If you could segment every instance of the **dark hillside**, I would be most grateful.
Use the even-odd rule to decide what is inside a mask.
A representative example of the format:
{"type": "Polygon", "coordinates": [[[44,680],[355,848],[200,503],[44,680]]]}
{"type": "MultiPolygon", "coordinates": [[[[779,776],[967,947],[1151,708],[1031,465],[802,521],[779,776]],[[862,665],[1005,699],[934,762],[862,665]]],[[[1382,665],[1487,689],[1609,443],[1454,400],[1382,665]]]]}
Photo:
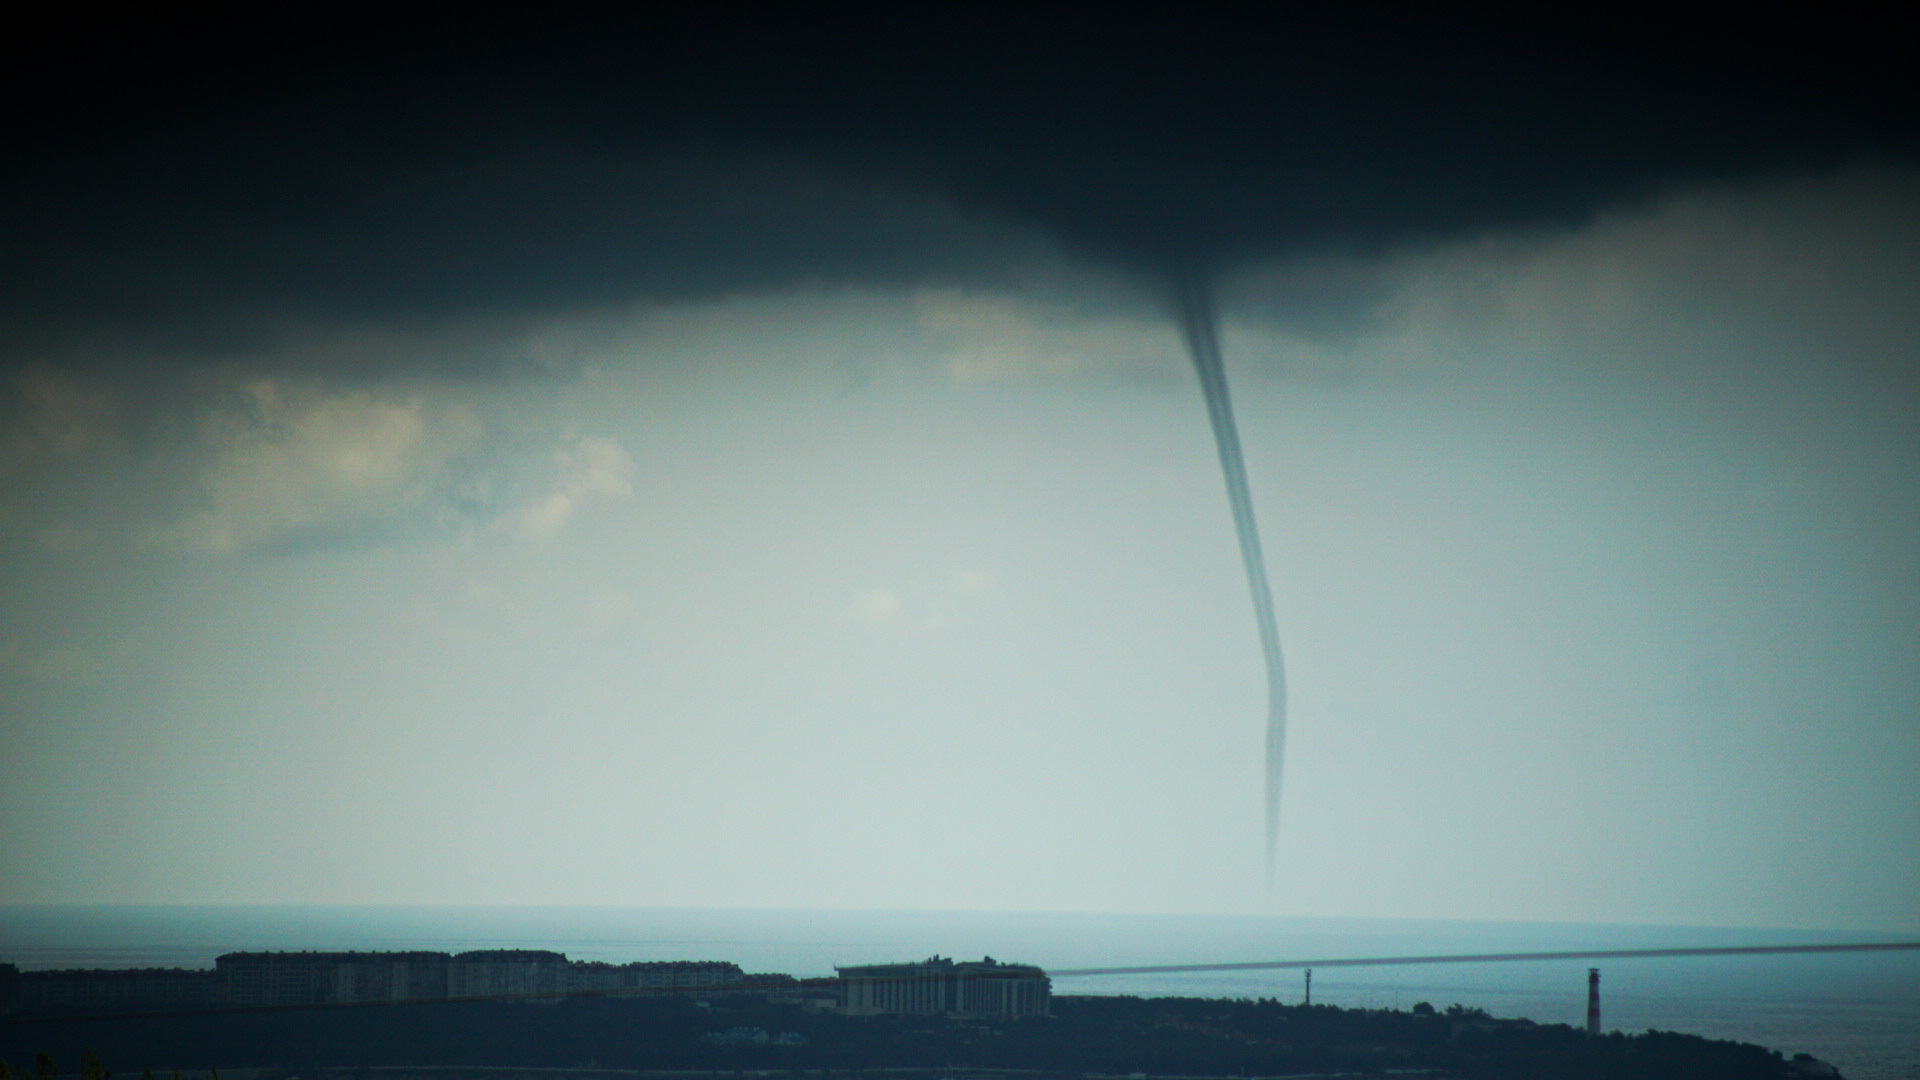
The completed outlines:
{"type": "Polygon", "coordinates": [[[1242,1077],[1314,1073],[1382,1074],[1390,1070],[1417,1070],[1469,1078],[1783,1078],[1794,1074],[1778,1054],[1757,1047],[1668,1033],[1590,1037],[1568,1026],[1493,1019],[1478,1010],[1368,1011],[1256,1001],[1082,997],[1055,998],[1052,1018],[993,1023],[923,1018],[860,1019],[808,1012],[746,996],[701,1003],[684,998],[579,997],[547,1002],[461,1002],[339,1008],[255,1010],[108,1018],[46,1017],[0,1024],[0,1057],[24,1072],[43,1050],[70,1072],[90,1047],[124,1080],[144,1069],[269,1068],[312,1075],[316,1067],[355,1070],[380,1066],[689,1070],[730,1077],[744,1073],[853,1077],[896,1070],[1035,1070],[1051,1076],[1117,1075],[1242,1077]]]}

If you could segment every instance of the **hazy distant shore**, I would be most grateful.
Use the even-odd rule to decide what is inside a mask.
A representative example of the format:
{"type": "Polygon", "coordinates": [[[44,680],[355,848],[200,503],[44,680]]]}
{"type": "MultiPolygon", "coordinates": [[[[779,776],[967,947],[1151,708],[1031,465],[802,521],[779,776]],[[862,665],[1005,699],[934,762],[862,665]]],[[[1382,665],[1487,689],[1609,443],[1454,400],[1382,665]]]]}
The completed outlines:
{"type": "MultiPolygon", "coordinates": [[[[830,975],[835,964],[893,961],[930,954],[993,955],[1054,969],[1244,959],[1749,944],[1820,938],[1802,931],[1557,924],[1219,916],[647,908],[287,905],[47,905],[0,907],[0,958],[27,970],[154,967],[209,968],[218,954],[235,949],[554,949],[574,958],[618,964],[703,956],[736,961],[747,972],[786,971],[802,977],[830,975]]],[[[1676,1031],[1811,1054],[1835,1064],[1851,1080],[1920,1080],[1920,954],[1620,960],[1603,965],[1603,1024],[1607,1029],[1676,1031]]],[[[1312,1000],[1351,1009],[1406,1010],[1421,1001],[1476,1004],[1497,1016],[1527,1016],[1545,1024],[1582,1022],[1587,963],[1556,962],[1316,971],[1312,1000]]],[[[1300,1001],[1300,973],[1255,971],[1057,979],[1056,994],[1300,1001]]],[[[0,1052],[18,1068],[39,1048],[0,1052]]],[[[449,1057],[417,1065],[455,1066],[465,1058],[449,1057]]],[[[77,1044],[60,1061],[69,1068],[79,1060],[77,1044]]],[[[145,1061],[135,1059],[122,1078],[137,1077],[145,1061]]],[[[221,1080],[243,1080],[222,1066],[221,1080]]]]}

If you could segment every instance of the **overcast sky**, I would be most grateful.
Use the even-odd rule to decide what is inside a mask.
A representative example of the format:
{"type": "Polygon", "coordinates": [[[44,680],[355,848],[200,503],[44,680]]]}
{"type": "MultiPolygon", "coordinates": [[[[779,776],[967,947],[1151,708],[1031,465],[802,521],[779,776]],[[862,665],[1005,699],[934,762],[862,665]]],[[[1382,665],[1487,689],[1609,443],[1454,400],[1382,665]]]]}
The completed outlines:
{"type": "Polygon", "coordinates": [[[8,122],[25,164],[7,179],[0,474],[0,901],[500,902],[1284,913],[1916,929],[1920,912],[1920,182],[1904,91],[1866,35],[1806,44],[1763,27],[1677,67],[1686,39],[1609,53],[1627,34],[1540,53],[1519,30],[1372,41],[1353,26],[1092,34],[1062,22],[1013,37],[812,30],[827,58],[694,28],[602,27],[527,41],[510,26],[325,38],[289,55],[171,53],[195,28],[127,31],[8,122]],[[1198,267],[1217,282],[1228,367],[1293,685],[1278,872],[1262,885],[1264,673],[1205,409],[1166,299],[1169,279],[1198,267]]]}

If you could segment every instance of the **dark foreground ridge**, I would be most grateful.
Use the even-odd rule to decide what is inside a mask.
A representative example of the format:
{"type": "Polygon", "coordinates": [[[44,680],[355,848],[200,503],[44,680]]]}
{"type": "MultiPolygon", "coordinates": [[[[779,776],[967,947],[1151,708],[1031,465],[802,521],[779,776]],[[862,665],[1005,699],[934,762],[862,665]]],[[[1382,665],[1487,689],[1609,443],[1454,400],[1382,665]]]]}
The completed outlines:
{"type": "Polygon", "coordinates": [[[686,1080],[749,1077],[807,1080],[1141,1078],[1424,1075],[1445,1078],[1623,1077],[1754,1080],[1835,1074],[1811,1060],[1790,1060],[1761,1047],[1664,1032],[1591,1036],[1568,1025],[1492,1018],[1479,1009],[1417,1005],[1410,1011],[1348,1009],[1243,1000],[1055,997],[1051,1016],[981,1021],[934,1016],[856,1017],[741,993],[711,997],[571,997],[551,1000],[418,1002],[369,1008],[290,1008],[163,1015],[23,1018],[0,1027],[0,1057],[23,1077],[42,1053],[68,1074],[90,1061],[124,1079],[183,1070],[183,1080],[204,1080],[217,1067],[224,1080],[368,1080],[397,1075],[434,1080],[503,1080],[519,1076],[589,1080],[624,1076],[640,1080],[686,1080]]]}

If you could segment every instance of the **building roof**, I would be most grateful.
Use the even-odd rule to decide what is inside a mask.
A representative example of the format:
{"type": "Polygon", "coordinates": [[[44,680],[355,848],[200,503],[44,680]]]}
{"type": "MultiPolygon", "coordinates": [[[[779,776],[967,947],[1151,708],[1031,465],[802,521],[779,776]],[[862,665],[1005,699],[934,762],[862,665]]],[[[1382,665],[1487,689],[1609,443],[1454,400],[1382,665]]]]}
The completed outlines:
{"type": "Polygon", "coordinates": [[[980,961],[956,961],[950,958],[934,956],[920,962],[847,966],[836,966],[836,971],[844,978],[923,977],[933,975],[957,974],[986,975],[1009,977],[1044,976],[1044,971],[1039,966],[1004,963],[987,956],[980,961]]]}

